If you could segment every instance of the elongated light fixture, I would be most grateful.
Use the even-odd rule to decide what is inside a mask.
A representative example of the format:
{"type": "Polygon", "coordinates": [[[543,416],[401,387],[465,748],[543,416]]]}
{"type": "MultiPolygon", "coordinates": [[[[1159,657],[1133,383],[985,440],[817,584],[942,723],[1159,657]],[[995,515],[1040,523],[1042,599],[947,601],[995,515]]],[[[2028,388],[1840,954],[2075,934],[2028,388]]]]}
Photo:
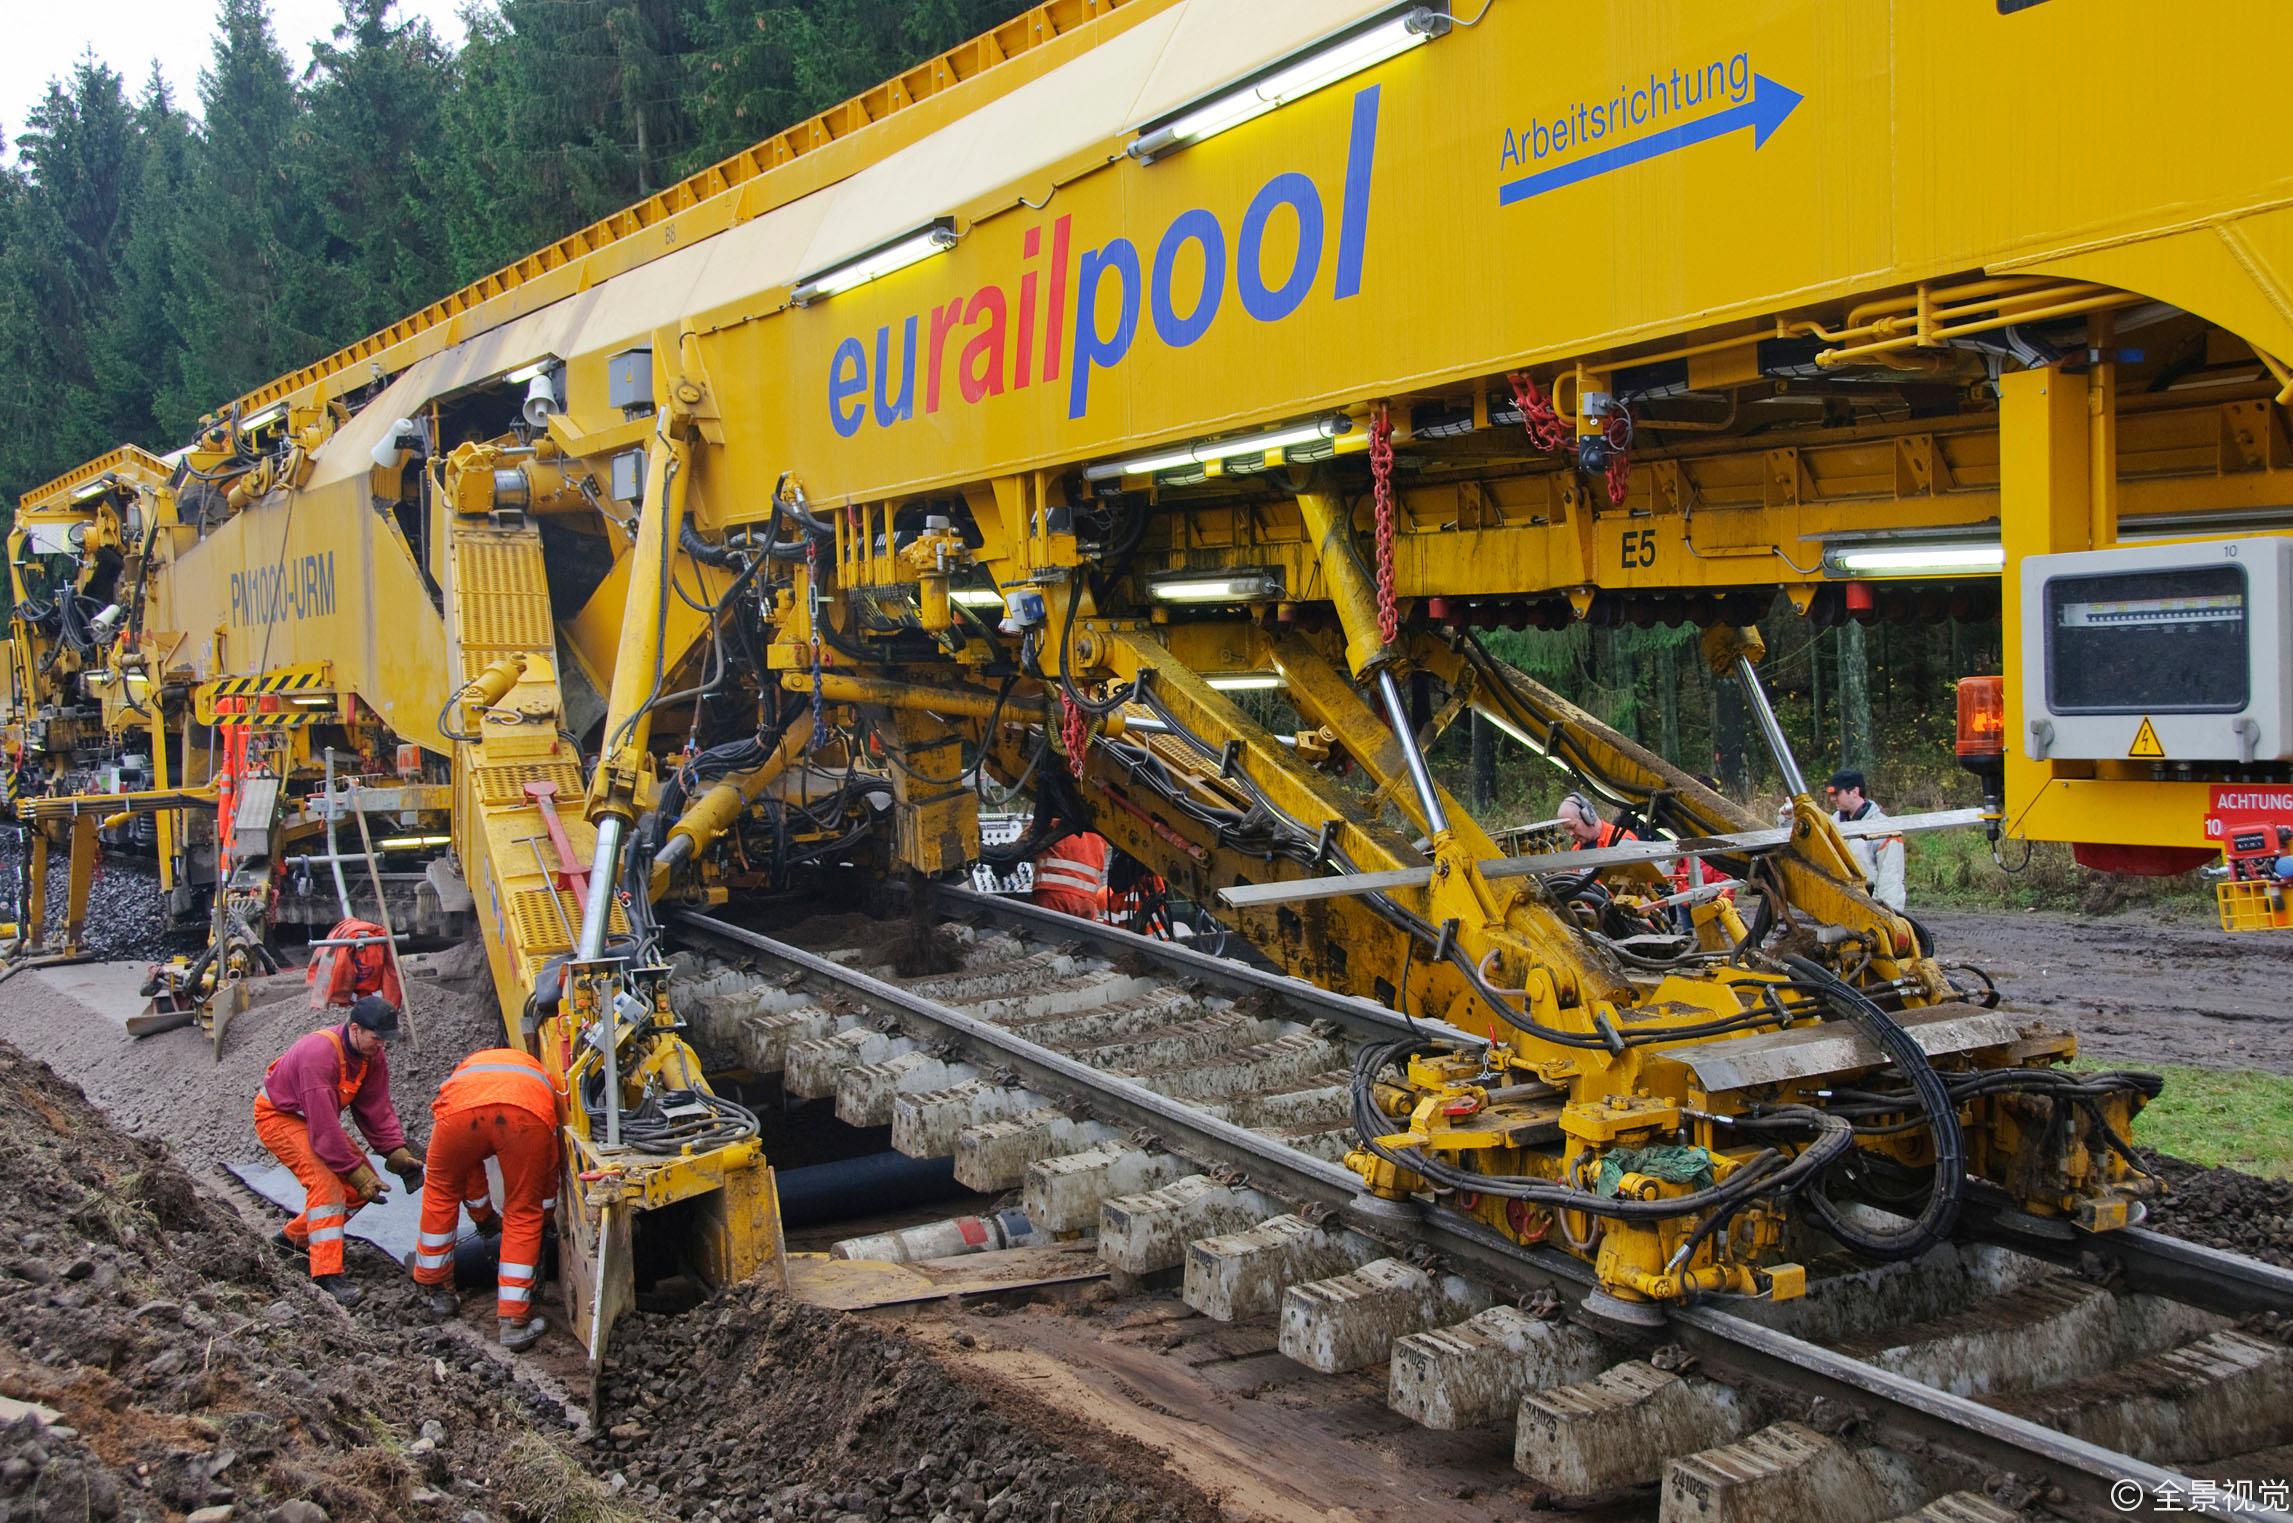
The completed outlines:
{"type": "Polygon", "coordinates": [[[1334,439],[1350,430],[1352,421],[1342,414],[1333,414],[1307,423],[1235,438],[1206,441],[1086,468],[1085,479],[1095,482],[1131,475],[1146,475],[1237,456],[1262,455],[1270,451],[1334,439]]]}
{"type": "Polygon", "coordinates": [[[524,384],[536,379],[558,363],[554,356],[545,356],[540,359],[511,371],[503,377],[504,382],[510,384],[524,384]]]}
{"type": "Polygon", "coordinates": [[[1150,583],[1147,594],[1155,601],[1182,603],[1238,603],[1279,596],[1280,584],[1268,571],[1254,570],[1235,574],[1207,575],[1182,574],[1150,583]]]}
{"type": "Polygon", "coordinates": [[[792,291],[792,299],[799,307],[849,290],[952,248],[957,240],[952,217],[942,217],[923,227],[878,245],[839,264],[799,280],[792,291]]]}
{"type": "Polygon", "coordinates": [[[385,838],[375,843],[380,850],[413,850],[450,844],[452,836],[443,834],[431,835],[410,835],[385,838]]]}
{"type": "Polygon", "coordinates": [[[1206,685],[1215,690],[1228,692],[1243,691],[1267,691],[1287,688],[1286,678],[1276,672],[1247,672],[1209,675],[1205,679],[1206,685]]]}
{"type": "Polygon", "coordinates": [[[1126,152],[1143,162],[1154,161],[1389,59],[1446,33],[1452,24],[1445,1],[1439,4],[1413,3],[1393,7],[1270,64],[1253,75],[1147,123],[1126,152]]]}
{"type": "Polygon", "coordinates": [[[281,403],[261,410],[251,416],[241,420],[239,427],[242,432],[251,432],[278,420],[285,412],[285,405],[281,403]]]}
{"type": "Polygon", "coordinates": [[[976,608],[1001,608],[1005,603],[1001,593],[991,588],[969,587],[959,587],[949,590],[950,601],[961,606],[976,608]]]}
{"type": "Polygon", "coordinates": [[[2003,568],[2005,556],[2001,544],[1934,543],[1888,548],[1871,547],[1835,548],[1826,555],[1828,566],[1836,574],[1850,576],[1913,576],[1996,573],[2003,568]]]}

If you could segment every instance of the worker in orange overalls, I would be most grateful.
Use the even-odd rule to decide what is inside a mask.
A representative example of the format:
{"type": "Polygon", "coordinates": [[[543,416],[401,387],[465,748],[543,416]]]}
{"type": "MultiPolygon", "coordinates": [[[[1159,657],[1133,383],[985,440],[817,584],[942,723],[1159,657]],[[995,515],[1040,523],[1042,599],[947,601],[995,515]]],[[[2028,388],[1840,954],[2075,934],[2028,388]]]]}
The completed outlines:
{"type": "Polygon", "coordinates": [[[1112,848],[1103,836],[1082,830],[1053,843],[1035,858],[1033,900],[1036,905],[1087,920],[1104,920],[1109,907],[1112,848]]]}
{"type": "Polygon", "coordinates": [[[305,1034],[270,1065],[253,1106],[255,1127],[263,1144],[294,1172],[306,1191],[305,1209],[281,1230],[278,1240],[291,1251],[307,1253],[313,1279],[345,1307],[356,1305],[363,1293],[343,1279],[345,1226],[358,1209],[386,1193],[364,1152],[350,1141],[339,1118],[347,1107],[364,1137],[411,1192],[421,1187],[423,1170],[409,1148],[392,1100],[384,1047],[399,1031],[399,1009],[380,997],[368,995],[353,1003],[343,1024],[305,1034]]]}
{"type": "Polygon", "coordinates": [[[501,1343],[514,1351],[532,1346],[544,1333],[547,1322],[532,1307],[540,1276],[545,1213],[552,1207],[560,1170],[559,1097],[541,1063],[520,1050],[501,1048],[478,1051],[461,1061],[435,1098],[426,1163],[432,1185],[424,1200],[413,1270],[428,1309],[441,1318],[454,1316],[459,1304],[453,1285],[453,1252],[459,1213],[466,1207],[481,1235],[501,1234],[496,1310],[501,1343]],[[499,1219],[492,1210],[485,1161],[497,1159],[505,1198],[499,1219]]]}

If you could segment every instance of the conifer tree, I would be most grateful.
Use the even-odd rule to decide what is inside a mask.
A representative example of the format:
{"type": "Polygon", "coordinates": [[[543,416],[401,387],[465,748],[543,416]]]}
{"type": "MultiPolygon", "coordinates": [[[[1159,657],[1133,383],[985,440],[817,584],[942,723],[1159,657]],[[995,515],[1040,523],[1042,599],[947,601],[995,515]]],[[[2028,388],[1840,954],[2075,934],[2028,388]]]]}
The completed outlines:
{"type": "Polygon", "coordinates": [[[53,81],[16,140],[22,175],[11,192],[6,236],[0,245],[0,353],[8,377],[0,397],[0,427],[8,474],[19,491],[117,442],[113,408],[93,365],[91,339],[111,305],[126,227],[126,206],[137,150],[133,118],[118,75],[91,56],[78,62],[67,80],[53,81]]]}
{"type": "Polygon", "coordinates": [[[397,0],[341,0],[342,18],[330,40],[316,45],[309,74],[308,121],[299,171],[316,206],[325,237],[321,252],[329,285],[338,293],[321,336],[329,349],[353,341],[436,299],[451,287],[443,234],[424,199],[422,183],[426,160],[434,151],[449,80],[448,55],[427,20],[400,21],[393,14],[397,0]]]}
{"type": "Polygon", "coordinates": [[[322,222],[297,170],[302,108],[287,59],[276,40],[265,0],[220,0],[213,62],[200,75],[202,119],[191,179],[193,194],[176,227],[171,266],[180,291],[185,349],[180,380],[161,404],[169,416],[195,415],[216,409],[241,392],[324,353],[328,311],[343,298],[342,282],[324,278],[318,253],[322,222]]]}
{"type": "Polygon", "coordinates": [[[890,77],[999,24],[1026,8],[1022,0],[808,0],[759,6],[755,0],[707,0],[702,28],[706,52],[695,81],[696,166],[736,154],[775,132],[866,91],[890,77]]]}
{"type": "Polygon", "coordinates": [[[114,299],[91,335],[92,361],[99,391],[108,401],[114,438],[162,451],[181,441],[190,428],[191,418],[162,416],[159,396],[178,388],[183,350],[172,256],[177,226],[183,218],[192,159],[191,127],[155,63],[136,107],[137,169],[129,200],[127,233],[121,243],[114,299]]]}

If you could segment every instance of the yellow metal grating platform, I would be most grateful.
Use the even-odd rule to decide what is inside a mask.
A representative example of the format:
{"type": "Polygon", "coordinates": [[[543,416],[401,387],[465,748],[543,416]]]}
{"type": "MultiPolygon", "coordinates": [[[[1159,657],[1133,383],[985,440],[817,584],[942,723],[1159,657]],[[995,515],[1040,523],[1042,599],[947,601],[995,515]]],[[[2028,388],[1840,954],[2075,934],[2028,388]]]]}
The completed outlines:
{"type": "MultiPolygon", "coordinates": [[[[578,931],[583,910],[579,897],[569,890],[554,891],[557,909],[551,908],[552,890],[543,887],[515,891],[511,896],[510,909],[518,944],[529,953],[548,953],[569,948],[573,943],[566,930],[569,926],[578,931]]],[[[626,916],[617,901],[609,912],[609,935],[621,936],[628,933],[626,916]]]]}
{"type": "Polygon", "coordinates": [[[501,764],[475,767],[471,774],[472,786],[481,807],[492,808],[523,804],[527,800],[523,789],[528,782],[554,782],[561,814],[578,815],[584,793],[583,783],[573,762],[569,759],[557,762],[501,764]]]}
{"type": "Polygon", "coordinates": [[[555,635],[538,535],[528,534],[494,536],[463,531],[455,540],[455,591],[465,674],[470,677],[503,654],[518,652],[553,652],[555,635]]]}

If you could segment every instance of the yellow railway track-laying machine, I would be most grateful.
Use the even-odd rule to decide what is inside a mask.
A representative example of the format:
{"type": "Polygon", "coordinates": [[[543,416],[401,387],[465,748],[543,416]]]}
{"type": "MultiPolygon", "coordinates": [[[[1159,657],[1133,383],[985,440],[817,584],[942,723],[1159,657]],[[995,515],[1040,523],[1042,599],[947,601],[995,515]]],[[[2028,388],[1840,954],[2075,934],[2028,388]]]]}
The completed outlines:
{"type": "Polygon", "coordinates": [[[1839,828],[1810,796],[1760,690],[1754,619],[1780,589],[1811,618],[2001,609],[2006,670],[1969,700],[1999,828],[2138,871],[2187,868],[2292,792],[2293,166],[2275,111],[2293,12],[2231,3],[2203,26],[2136,0],[1658,0],[1617,8],[1303,0],[1051,0],[992,33],[221,409],[173,455],[125,447],[28,495],[11,531],[13,757],[38,856],[71,846],[80,896],[99,818],[160,810],[169,870],[207,874],[219,947],[263,907],[250,872],[337,816],[332,764],[395,808],[412,849],[467,886],[511,1039],[566,1076],[574,1292],[594,1351],[626,1291],[631,1235],[673,1229],[710,1279],[742,1277],[775,1255],[773,1193],[751,1120],[713,1095],[670,1015],[655,906],[753,895],[821,870],[942,875],[980,857],[980,803],[1025,794],[1033,846],[1070,827],[1096,829],[1301,977],[1490,1037],[1488,1049],[1372,1049],[1356,1083],[1365,1189],[1443,1193],[1506,1234],[1594,1261],[1604,1309],[1623,1315],[1701,1292],[1794,1295],[1802,1224],[1882,1258],[1932,1243],[1975,1181],[2030,1212],[2104,1230],[2137,1217],[2146,1186],[2123,1142],[2152,1083],[2066,1070],[2074,1046],[1955,988],[1917,925],[1870,898],[1839,828]],[[1796,797],[1782,833],[1486,652],[1475,629],[1689,619],[1766,732],[1796,797]],[[1561,862],[1511,859],[1423,765],[1429,737],[1471,710],[1670,841],[1561,862]],[[1751,889],[1674,901],[1655,857],[1695,852],[1751,889]],[[1281,684],[1299,731],[1272,734],[1232,690],[1281,684]],[[2216,81],[2191,122],[2149,108],[2161,79],[2216,81]],[[145,787],[108,793],[90,780],[127,750],[151,758],[145,787]]]}

